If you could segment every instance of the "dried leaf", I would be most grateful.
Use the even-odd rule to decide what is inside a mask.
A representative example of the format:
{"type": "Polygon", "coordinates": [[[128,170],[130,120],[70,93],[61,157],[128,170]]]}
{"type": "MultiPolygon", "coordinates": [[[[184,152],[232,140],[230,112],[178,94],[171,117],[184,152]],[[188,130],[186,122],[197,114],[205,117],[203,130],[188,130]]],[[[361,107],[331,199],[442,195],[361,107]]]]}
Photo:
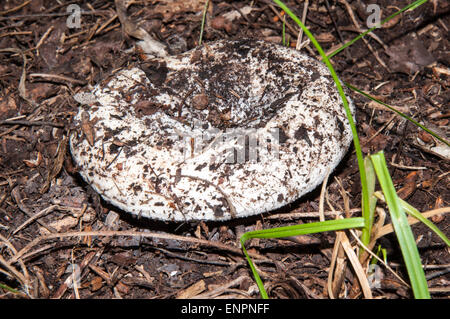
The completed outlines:
{"type": "Polygon", "coordinates": [[[428,52],[422,42],[415,36],[409,34],[404,38],[402,38],[400,42],[395,42],[385,51],[390,57],[389,65],[392,71],[395,72],[400,72],[412,75],[424,67],[433,63],[435,59],[430,52],[428,52]]]}
{"type": "Polygon", "coordinates": [[[100,276],[96,276],[98,277],[95,277],[90,281],[91,291],[96,291],[103,287],[103,280],[100,276]]]}
{"type": "Polygon", "coordinates": [[[315,37],[318,42],[332,42],[336,40],[336,39],[331,33],[327,32],[319,34],[316,36],[315,37]]]}
{"type": "Polygon", "coordinates": [[[93,127],[93,123],[90,121],[90,117],[88,113],[87,112],[83,112],[81,116],[81,128],[90,146],[93,146],[95,141],[95,131],[93,127]]]}
{"type": "Polygon", "coordinates": [[[31,168],[35,168],[39,166],[42,162],[42,160],[43,158],[41,153],[39,151],[35,160],[23,160],[23,161],[27,166],[31,168]]]}
{"type": "Polygon", "coordinates": [[[417,171],[414,171],[407,175],[407,176],[404,181],[404,185],[402,188],[397,191],[398,195],[401,199],[405,199],[409,197],[416,189],[416,187],[417,171]]]}
{"type": "MultiPolygon", "coordinates": [[[[437,209],[445,207],[445,204],[441,196],[439,196],[436,198],[435,205],[434,209],[437,209]]],[[[432,222],[436,224],[441,222],[443,221],[445,217],[444,214],[438,214],[440,215],[435,215],[431,217],[432,222]]]]}
{"type": "Polygon", "coordinates": [[[58,175],[61,170],[63,166],[66,153],[67,149],[68,141],[69,140],[67,136],[64,136],[64,137],[59,144],[58,151],[54,162],[52,167],[48,172],[47,178],[45,183],[43,187],[41,188],[40,192],[41,194],[45,193],[48,189],[52,180],[58,175]]]}

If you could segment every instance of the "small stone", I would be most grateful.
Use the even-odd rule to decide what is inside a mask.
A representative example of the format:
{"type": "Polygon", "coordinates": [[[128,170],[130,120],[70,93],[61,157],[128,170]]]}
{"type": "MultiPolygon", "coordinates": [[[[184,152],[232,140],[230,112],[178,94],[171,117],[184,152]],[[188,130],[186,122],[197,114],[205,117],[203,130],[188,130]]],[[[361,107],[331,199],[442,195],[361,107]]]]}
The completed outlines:
{"type": "Polygon", "coordinates": [[[195,95],[192,100],[193,105],[195,109],[200,110],[204,110],[208,105],[208,98],[205,93],[204,95],[203,93],[201,94],[195,95]]]}

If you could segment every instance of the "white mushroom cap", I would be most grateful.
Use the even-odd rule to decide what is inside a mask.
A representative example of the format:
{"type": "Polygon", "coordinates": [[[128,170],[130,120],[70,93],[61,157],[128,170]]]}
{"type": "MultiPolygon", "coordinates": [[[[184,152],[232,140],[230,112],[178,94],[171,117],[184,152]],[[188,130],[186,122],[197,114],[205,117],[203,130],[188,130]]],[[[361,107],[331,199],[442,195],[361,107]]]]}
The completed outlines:
{"type": "Polygon", "coordinates": [[[314,189],[338,164],[346,152],[352,139],[350,129],[340,97],[327,68],[319,62],[294,50],[274,44],[252,40],[229,41],[223,40],[207,44],[177,56],[154,59],[141,65],[123,69],[97,85],[89,94],[83,93],[74,97],[82,104],[74,120],[83,128],[72,134],[70,144],[73,157],[80,169],[80,174],[104,199],[125,211],[149,218],[171,221],[202,220],[225,220],[267,212],[288,204],[314,189]]]}

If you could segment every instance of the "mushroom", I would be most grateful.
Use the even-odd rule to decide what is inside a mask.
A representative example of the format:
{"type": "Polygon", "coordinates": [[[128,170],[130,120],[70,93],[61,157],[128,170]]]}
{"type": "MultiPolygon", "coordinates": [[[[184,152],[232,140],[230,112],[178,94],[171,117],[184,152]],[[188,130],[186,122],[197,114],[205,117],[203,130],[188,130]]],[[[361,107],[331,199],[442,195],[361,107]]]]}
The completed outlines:
{"type": "Polygon", "coordinates": [[[74,120],[80,128],[71,135],[70,144],[71,152],[83,178],[107,201],[123,210],[143,217],[168,221],[210,220],[221,221],[268,212],[292,202],[315,188],[338,164],[345,154],[352,139],[351,132],[340,97],[327,68],[318,61],[299,52],[273,43],[245,39],[236,41],[224,40],[209,43],[179,55],[153,58],[135,66],[130,66],[118,71],[88,91],[81,92],[74,97],[81,104],[74,120]]]}

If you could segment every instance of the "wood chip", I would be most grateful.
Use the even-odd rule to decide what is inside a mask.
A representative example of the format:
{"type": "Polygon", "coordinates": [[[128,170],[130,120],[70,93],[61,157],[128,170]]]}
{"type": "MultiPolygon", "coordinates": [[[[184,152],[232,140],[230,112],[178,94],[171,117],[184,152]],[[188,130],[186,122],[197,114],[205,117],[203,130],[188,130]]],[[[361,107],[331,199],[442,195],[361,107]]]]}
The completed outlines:
{"type": "Polygon", "coordinates": [[[201,280],[183,290],[177,294],[176,298],[179,299],[187,299],[192,298],[203,292],[206,289],[204,280],[201,280]]]}

